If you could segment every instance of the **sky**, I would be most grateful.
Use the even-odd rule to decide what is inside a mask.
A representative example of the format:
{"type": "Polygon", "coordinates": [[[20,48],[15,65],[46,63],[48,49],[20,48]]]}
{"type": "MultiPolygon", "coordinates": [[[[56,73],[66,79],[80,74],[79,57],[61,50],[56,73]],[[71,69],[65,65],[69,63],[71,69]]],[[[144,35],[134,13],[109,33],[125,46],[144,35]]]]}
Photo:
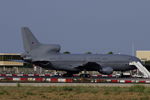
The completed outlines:
{"type": "Polygon", "coordinates": [[[40,42],[48,44],[51,43],[60,44],[62,48],[61,47],[61,51],[69,51],[72,53],[84,53],[89,51],[95,53],[106,53],[112,51],[116,53],[127,54],[131,55],[133,50],[132,51],[132,46],[134,43],[134,50],[150,50],[150,45],[149,47],[150,39],[150,0],[0,0],[0,52],[19,53],[24,52],[23,48],[20,28],[24,26],[29,27],[40,42]]]}

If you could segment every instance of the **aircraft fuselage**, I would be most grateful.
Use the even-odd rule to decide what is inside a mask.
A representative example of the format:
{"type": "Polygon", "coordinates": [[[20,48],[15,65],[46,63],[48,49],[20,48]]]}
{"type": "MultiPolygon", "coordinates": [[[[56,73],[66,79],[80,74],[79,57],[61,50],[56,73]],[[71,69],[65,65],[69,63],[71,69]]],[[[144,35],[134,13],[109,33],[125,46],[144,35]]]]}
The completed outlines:
{"type": "MultiPolygon", "coordinates": [[[[78,66],[83,66],[88,63],[90,62],[92,63],[96,63],[102,67],[109,67],[113,68],[114,71],[123,71],[132,70],[136,68],[134,67],[129,65],[130,62],[135,61],[139,61],[139,59],[135,57],[126,55],[114,54],[113,55],[109,54],[110,55],[106,54],[48,54],[50,55],[46,55],[43,57],[39,57],[41,58],[35,57],[37,58],[32,60],[35,61],[33,60],[38,61],[36,60],[41,61],[49,61],[51,64],[51,68],[53,69],[62,70],[75,71],[79,71],[78,66]]],[[[88,66],[90,67],[90,70],[98,70],[93,67],[93,69],[92,68],[92,66],[88,66]]]]}

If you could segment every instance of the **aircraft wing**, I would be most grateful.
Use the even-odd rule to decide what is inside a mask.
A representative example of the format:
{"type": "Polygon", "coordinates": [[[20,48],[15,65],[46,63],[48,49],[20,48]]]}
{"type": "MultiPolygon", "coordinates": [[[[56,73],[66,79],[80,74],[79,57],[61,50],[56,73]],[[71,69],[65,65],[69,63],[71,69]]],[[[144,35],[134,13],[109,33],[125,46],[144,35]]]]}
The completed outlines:
{"type": "Polygon", "coordinates": [[[76,69],[82,70],[86,69],[84,70],[99,70],[100,66],[98,63],[95,62],[89,63],[90,62],[83,64],[76,64],[74,65],[76,69]]]}
{"type": "Polygon", "coordinates": [[[82,66],[84,65],[80,63],[81,64],[72,64],[71,67],[74,68],[78,69],[81,65],[82,66]]]}

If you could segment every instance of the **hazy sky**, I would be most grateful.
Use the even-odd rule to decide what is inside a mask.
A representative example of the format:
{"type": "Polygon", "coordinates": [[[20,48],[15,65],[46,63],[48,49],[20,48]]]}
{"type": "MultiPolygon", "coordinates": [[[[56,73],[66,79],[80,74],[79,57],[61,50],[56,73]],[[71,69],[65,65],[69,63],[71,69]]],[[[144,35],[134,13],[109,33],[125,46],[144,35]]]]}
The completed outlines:
{"type": "Polygon", "coordinates": [[[146,50],[150,50],[150,0],[0,0],[0,52],[23,52],[22,40],[21,37],[20,28],[23,26],[28,26],[36,36],[42,43],[59,43],[62,47],[62,51],[69,51],[73,53],[82,53],[90,51],[94,53],[105,53],[109,51],[113,51],[117,53],[130,54],[132,53],[132,41],[135,45],[135,49],[146,50]]]}

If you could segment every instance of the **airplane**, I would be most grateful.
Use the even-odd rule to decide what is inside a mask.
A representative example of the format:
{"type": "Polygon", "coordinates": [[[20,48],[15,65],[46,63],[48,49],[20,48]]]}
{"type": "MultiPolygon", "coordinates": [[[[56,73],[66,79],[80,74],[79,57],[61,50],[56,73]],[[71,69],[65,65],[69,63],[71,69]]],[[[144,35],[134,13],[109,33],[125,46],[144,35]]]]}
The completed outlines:
{"type": "Polygon", "coordinates": [[[28,27],[22,27],[21,29],[23,41],[24,48],[25,52],[22,55],[23,58],[25,62],[29,62],[37,66],[39,66],[46,69],[53,70],[62,71],[66,71],[66,73],[65,75],[69,76],[73,76],[73,74],[77,74],[82,71],[97,71],[102,74],[109,75],[113,73],[113,71],[125,71],[137,69],[136,66],[132,65],[129,65],[130,62],[135,61],[141,62],[139,59],[133,56],[128,55],[116,54],[64,54],[60,52],[61,47],[57,44],[44,44],[39,42],[33,34],[28,27]]]}

